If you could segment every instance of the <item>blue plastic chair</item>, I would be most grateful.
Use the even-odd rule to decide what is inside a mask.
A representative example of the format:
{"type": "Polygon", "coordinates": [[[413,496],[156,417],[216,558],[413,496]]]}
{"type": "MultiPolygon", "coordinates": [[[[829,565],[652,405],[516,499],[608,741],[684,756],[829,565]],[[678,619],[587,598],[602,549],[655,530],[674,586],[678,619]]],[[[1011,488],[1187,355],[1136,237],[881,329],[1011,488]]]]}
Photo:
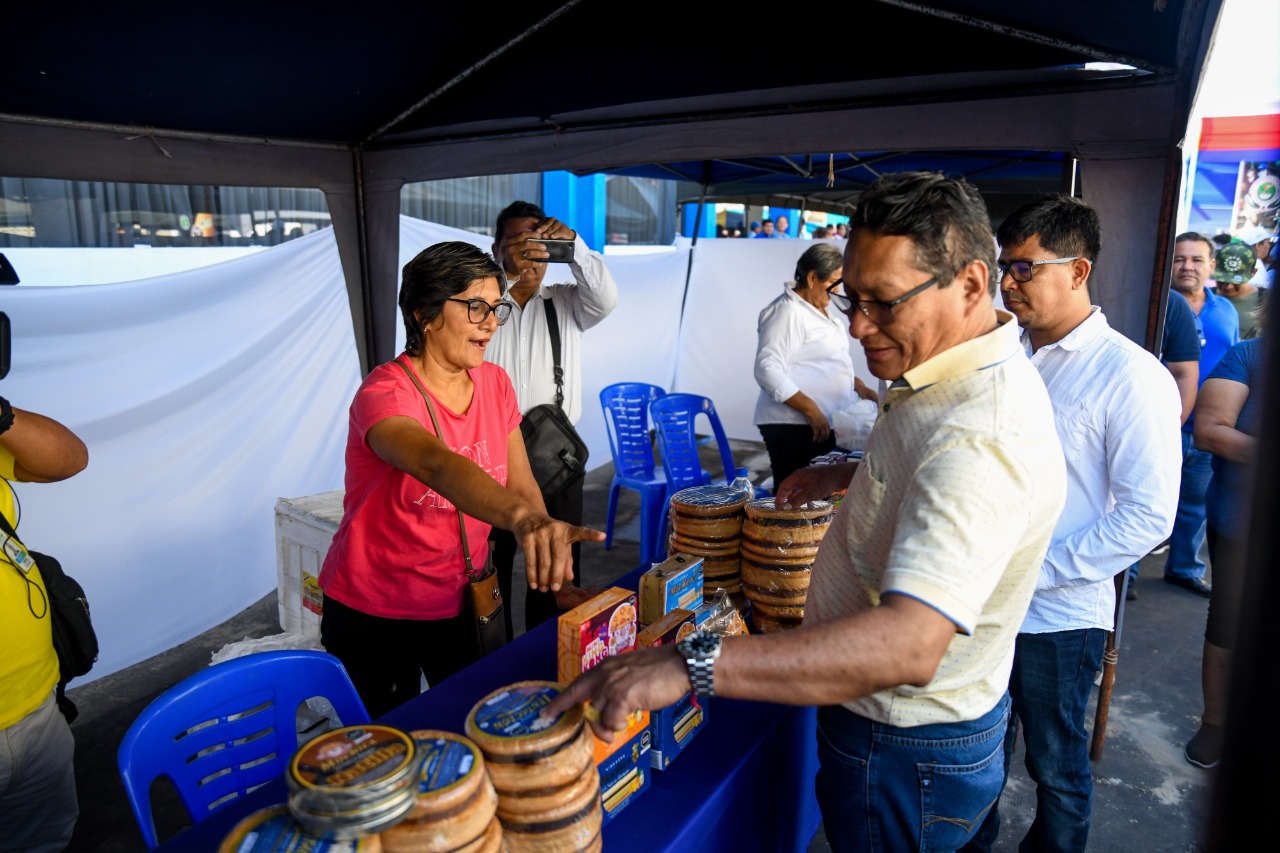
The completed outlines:
{"type": "Polygon", "coordinates": [[[299,706],[309,698],[322,697],[329,701],[343,726],[369,722],[369,716],[341,662],[328,653],[306,650],[285,650],[254,653],[208,667],[165,691],[145,708],[130,727],[118,751],[118,763],[125,790],[148,849],[156,848],[158,843],[151,802],[151,786],[161,775],[170,778],[191,821],[197,823],[260,785],[281,777],[300,744],[296,725],[299,706]]]}
{"type": "Polygon", "coordinates": [[[620,490],[626,488],[636,491],[640,499],[640,546],[642,563],[654,563],[656,555],[653,549],[666,492],[666,475],[656,464],[650,431],[649,408],[653,401],[665,395],[665,390],[659,386],[645,383],[628,382],[613,384],[601,390],[600,395],[613,460],[614,474],[610,487],[606,527],[605,550],[611,549],[616,511],[620,490]]]}
{"type": "Polygon", "coordinates": [[[714,482],[727,484],[734,479],[736,468],[727,437],[712,401],[704,396],[687,393],[672,393],[655,400],[650,406],[650,416],[655,424],[667,486],[659,518],[655,545],[659,553],[665,554],[670,500],[671,496],[682,489],[714,482]],[[698,451],[699,440],[696,431],[700,416],[708,422],[718,449],[724,471],[724,480],[714,480],[709,472],[703,469],[698,451]]]}

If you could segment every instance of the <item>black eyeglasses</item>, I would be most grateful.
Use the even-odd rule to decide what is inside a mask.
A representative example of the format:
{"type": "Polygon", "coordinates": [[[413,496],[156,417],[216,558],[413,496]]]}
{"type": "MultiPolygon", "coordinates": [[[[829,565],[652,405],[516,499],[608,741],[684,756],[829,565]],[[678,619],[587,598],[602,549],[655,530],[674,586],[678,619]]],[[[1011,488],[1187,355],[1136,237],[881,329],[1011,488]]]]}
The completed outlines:
{"type": "Polygon", "coordinates": [[[504,325],[510,317],[513,309],[512,303],[503,300],[496,305],[492,305],[481,299],[476,298],[464,300],[452,298],[446,300],[467,305],[468,309],[468,319],[474,324],[479,325],[487,319],[490,313],[496,314],[498,326],[504,325]]]}
{"type": "Polygon", "coordinates": [[[1035,261],[1016,260],[1005,263],[997,263],[999,278],[1002,281],[1006,274],[1011,275],[1015,282],[1024,283],[1031,282],[1035,267],[1041,265],[1068,263],[1080,259],[1078,256],[1035,261]]]}
{"type": "Polygon", "coordinates": [[[827,288],[827,292],[839,311],[851,317],[854,311],[860,311],[865,317],[878,326],[887,326],[895,320],[894,308],[938,283],[939,279],[935,276],[895,299],[887,302],[872,300],[862,300],[854,299],[842,293],[837,293],[835,289],[843,286],[843,279],[838,280],[827,288]]]}

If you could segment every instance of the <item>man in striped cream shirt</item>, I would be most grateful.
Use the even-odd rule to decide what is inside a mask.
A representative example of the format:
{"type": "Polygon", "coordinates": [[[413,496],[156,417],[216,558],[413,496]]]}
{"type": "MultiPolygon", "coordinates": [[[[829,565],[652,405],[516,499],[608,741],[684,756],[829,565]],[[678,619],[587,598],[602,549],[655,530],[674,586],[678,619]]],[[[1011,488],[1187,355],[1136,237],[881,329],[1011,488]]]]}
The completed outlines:
{"type": "Polygon", "coordinates": [[[1065,465],[1046,388],[1022,350],[1013,316],[995,308],[995,245],[985,204],[972,184],[933,173],[903,173],[881,177],[861,194],[846,247],[843,286],[833,284],[832,299],[849,318],[850,333],[862,343],[871,373],[890,383],[860,463],[801,469],[777,487],[778,506],[792,506],[848,488],[813,565],[803,626],[789,631],[720,639],[695,633],[676,646],[616,656],[578,679],[548,708],[551,713],[585,700],[599,713],[592,726],[605,735],[622,728],[630,708],[663,708],[688,692],[818,707],[818,794],[827,838],[835,851],[957,849],[969,840],[1000,794],[1003,776],[1002,745],[1010,707],[1006,691],[1017,636],[1066,493],[1065,465]]]}

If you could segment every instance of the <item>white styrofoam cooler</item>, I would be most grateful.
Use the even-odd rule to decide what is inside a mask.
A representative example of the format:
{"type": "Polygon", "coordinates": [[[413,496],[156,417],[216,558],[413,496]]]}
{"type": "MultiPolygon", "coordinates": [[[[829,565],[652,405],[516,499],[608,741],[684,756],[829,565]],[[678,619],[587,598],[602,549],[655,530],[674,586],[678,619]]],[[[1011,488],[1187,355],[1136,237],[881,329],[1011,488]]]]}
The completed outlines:
{"type": "Polygon", "coordinates": [[[283,630],[319,638],[323,596],[317,582],[321,566],[342,516],[343,489],[296,498],[280,498],[275,505],[279,617],[283,630]]]}

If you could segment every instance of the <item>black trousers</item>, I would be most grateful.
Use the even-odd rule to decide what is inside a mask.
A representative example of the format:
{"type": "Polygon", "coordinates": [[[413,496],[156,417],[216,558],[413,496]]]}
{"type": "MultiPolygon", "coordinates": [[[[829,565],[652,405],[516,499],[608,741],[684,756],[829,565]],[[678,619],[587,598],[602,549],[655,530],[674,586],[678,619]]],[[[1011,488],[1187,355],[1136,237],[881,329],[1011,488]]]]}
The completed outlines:
{"type": "Polygon", "coordinates": [[[413,620],[376,617],[350,607],[330,597],[325,597],[321,624],[321,641],[326,650],[343,663],[371,718],[375,719],[419,694],[423,674],[429,685],[434,685],[477,660],[473,625],[465,610],[456,617],[438,620],[413,620]]]}
{"type": "Polygon", "coordinates": [[[775,494],[779,485],[796,470],[806,467],[813,458],[831,452],[836,448],[834,430],[825,442],[814,442],[812,428],[807,424],[766,424],[758,425],[769,456],[773,479],[773,490],[775,494]]]}
{"type": "MultiPolygon", "coordinates": [[[[515,636],[512,626],[512,608],[508,605],[512,600],[513,568],[517,545],[515,537],[511,532],[494,528],[489,537],[494,546],[493,559],[504,601],[508,603],[505,612],[509,637],[515,636]]],[[[548,514],[554,519],[581,526],[583,517],[583,495],[585,478],[581,477],[564,489],[558,497],[547,505],[548,514]]],[[[543,593],[529,588],[526,592],[524,611],[526,631],[558,615],[554,594],[550,592],[543,593]]],[[[580,555],[581,543],[576,543],[572,546],[573,586],[581,586],[580,555]]],[[[520,583],[525,584],[525,579],[521,576],[520,583]]]]}

